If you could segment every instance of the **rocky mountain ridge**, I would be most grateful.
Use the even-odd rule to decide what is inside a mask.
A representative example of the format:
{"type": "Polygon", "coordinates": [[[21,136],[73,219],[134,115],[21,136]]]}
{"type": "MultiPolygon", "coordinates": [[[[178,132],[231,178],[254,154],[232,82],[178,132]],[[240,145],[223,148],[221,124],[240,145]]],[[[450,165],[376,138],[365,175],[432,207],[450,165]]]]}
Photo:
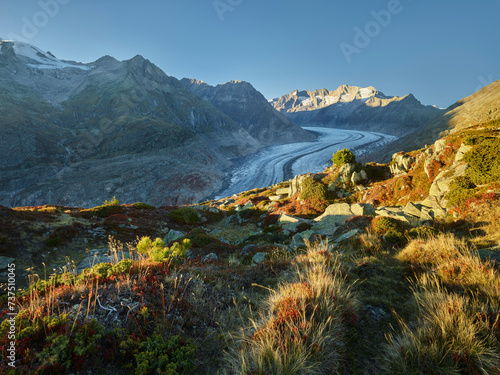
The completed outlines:
{"type": "Polygon", "coordinates": [[[248,133],[265,145],[269,145],[291,143],[298,140],[303,141],[311,141],[315,139],[315,135],[297,126],[272,107],[261,93],[256,90],[250,83],[239,81],[232,81],[215,86],[211,86],[199,80],[183,78],[181,81],[191,92],[212,104],[230,117],[243,127],[248,133]]]}
{"type": "MultiPolygon", "coordinates": [[[[139,200],[154,204],[179,204],[195,202],[219,190],[227,172],[231,169],[232,159],[248,155],[269,144],[303,140],[303,130],[294,127],[298,134],[290,134],[285,123],[278,129],[273,127],[273,118],[268,121],[274,137],[265,141],[255,138],[242,126],[208,102],[191,93],[179,80],[166,74],[148,60],[140,56],[122,62],[107,55],[89,64],[63,61],[29,44],[11,41],[0,41],[0,123],[2,134],[0,141],[0,174],[0,204],[15,206],[50,203],[92,206],[116,195],[127,201],[139,200]],[[286,135],[280,140],[279,131],[286,135]]],[[[260,128],[266,128],[265,118],[261,118],[260,128]]]]}
{"type": "Polygon", "coordinates": [[[432,144],[437,139],[453,133],[461,131],[469,127],[479,124],[500,119],[500,80],[492,83],[471,95],[458,101],[446,109],[444,113],[440,116],[431,121],[421,128],[379,149],[375,152],[365,156],[364,160],[372,160],[380,162],[386,162],[390,161],[394,153],[404,151],[408,152],[417,149],[421,148],[428,144],[432,144]]]}
{"type": "Polygon", "coordinates": [[[300,91],[296,90],[288,94],[270,101],[273,106],[293,122],[301,126],[313,126],[344,128],[379,132],[399,136],[404,135],[424,125],[444,112],[434,106],[424,106],[411,94],[401,97],[384,95],[373,87],[362,88],[357,86],[342,85],[332,92],[325,89],[310,91],[300,91]]]}

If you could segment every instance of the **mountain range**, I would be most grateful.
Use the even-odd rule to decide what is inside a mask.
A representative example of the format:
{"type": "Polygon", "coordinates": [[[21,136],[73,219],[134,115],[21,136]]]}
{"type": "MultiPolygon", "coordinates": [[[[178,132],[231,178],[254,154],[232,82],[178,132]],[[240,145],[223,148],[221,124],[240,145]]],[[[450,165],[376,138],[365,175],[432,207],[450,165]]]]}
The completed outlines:
{"type": "Polygon", "coordinates": [[[411,94],[402,97],[394,96],[387,96],[372,87],[363,88],[356,86],[342,85],[332,92],[324,89],[312,91],[304,91],[294,90],[289,94],[269,101],[273,106],[298,126],[319,127],[328,127],[344,129],[351,129],[380,132],[397,136],[402,136],[419,128],[443,113],[444,111],[434,106],[424,106],[411,94]]]}
{"type": "Polygon", "coordinates": [[[257,97],[260,123],[237,122],[227,115],[236,113],[228,102],[223,111],[192,93],[177,79],[167,75],[148,60],[140,56],[122,62],[107,55],[92,63],[84,64],[59,60],[52,54],[25,43],[4,41],[0,45],[0,120],[2,135],[0,142],[0,171],[2,178],[0,184],[0,204],[12,206],[52,203],[90,206],[100,203],[107,197],[118,196],[127,201],[141,200],[158,205],[191,203],[221,189],[225,175],[231,168],[231,159],[249,155],[268,145],[314,139],[314,134],[303,130],[284,118],[260,97],[256,90],[248,84],[233,84],[233,93],[241,89],[247,96],[250,108],[254,108],[250,102],[257,97]]]}

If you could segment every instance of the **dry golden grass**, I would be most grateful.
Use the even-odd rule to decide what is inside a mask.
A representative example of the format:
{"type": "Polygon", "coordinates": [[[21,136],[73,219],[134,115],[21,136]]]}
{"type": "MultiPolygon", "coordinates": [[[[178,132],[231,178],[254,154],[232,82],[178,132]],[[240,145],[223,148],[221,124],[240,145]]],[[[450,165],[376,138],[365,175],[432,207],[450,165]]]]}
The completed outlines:
{"type": "Polygon", "coordinates": [[[307,256],[298,259],[298,268],[295,278],[291,282],[282,284],[268,297],[258,318],[251,320],[251,326],[241,332],[238,339],[238,348],[232,349],[226,356],[226,374],[313,374],[335,373],[339,368],[343,357],[348,324],[356,320],[356,302],[340,269],[340,262],[332,257],[326,244],[311,245],[307,256]]]}
{"type": "Polygon", "coordinates": [[[442,234],[434,237],[422,238],[414,239],[397,255],[397,259],[415,265],[432,267],[460,257],[460,256],[469,254],[472,249],[470,247],[465,241],[457,238],[452,234],[442,234]]]}
{"type": "Polygon", "coordinates": [[[424,274],[415,287],[415,299],[419,308],[419,318],[411,326],[401,321],[401,333],[388,335],[389,343],[385,349],[383,357],[384,373],[393,374],[498,374],[500,366],[500,344],[496,335],[494,324],[485,319],[478,318],[479,314],[489,308],[474,299],[447,292],[440,284],[437,278],[424,274]]]}

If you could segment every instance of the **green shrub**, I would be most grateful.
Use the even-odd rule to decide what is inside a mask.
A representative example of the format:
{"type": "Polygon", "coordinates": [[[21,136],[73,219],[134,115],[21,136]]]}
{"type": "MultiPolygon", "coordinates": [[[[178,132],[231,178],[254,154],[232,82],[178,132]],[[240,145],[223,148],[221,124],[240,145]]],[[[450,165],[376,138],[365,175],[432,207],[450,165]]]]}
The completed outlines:
{"type": "Polygon", "coordinates": [[[339,166],[345,164],[351,164],[356,163],[356,160],[355,156],[350,150],[346,148],[347,149],[337,150],[337,152],[333,154],[332,159],[333,164],[339,166]]]}
{"type": "Polygon", "coordinates": [[[177,209],[170,212],[167,216],[179,224],[186,224],[191,225],[196,224],[200,222],[200,218],[197,210],[191,207],[181,207],[177,209]]]}
{"type": "Polygon", "coordinates": [[[475,190],[474,190],[476,186],[471,180],[468,176],[457,176],[450,184],[450,189],[446,196],[446,198],[451,206],[457,206],[475,195],[475,190]]]}
{"type": "Polygon", "coordinates": [[[103,204],[105,206],[119,206],[120,204],[119,200],[114,196],[111,201],[109,201],[105,200],[103,204]]]}
{"type": "Polygon", "coordinates": [[[135,202],[137,203],[133,203],[132,206],[137,209],[149,209],[147,210],[155,209],[155,207],[151,205],[145,203],[139,202],[135,202]]]}
{"type": "Polygon", "coordinates": [[[109,277],[116,274],[121,274],[128,273],[132,265],[132,260],[128,259],[122,259],[119,263],[115,264],[108,270],[108,274],[107,276],[109,277]]]}
{"type": "Polygon", "coordinates": [[[423,226],[425,227],[419,227],[413,228],[408,231],[408,236],[411,238],[428,238],[430,237],[439,235],[440,231],[435,228],[431,227],[427,227],[423,226]]]}
{"type": "Polygon", "coordinates": [[[475,145],[470,151],[465,154],[463,160],[469,164],[469,167],[466,172],[466,175],[474,184],[479,185],[490,183],[500,180],[500,161],[499,157],[500,153],[500,138],[487,138],[480,143],[475,145]]]}
{"type": "Polygon", "coordinates": [[[407,245],[408,241],[407,237],[403,234],[401,230],[393,228],[391,228],[383,236],[384,240],[390,243],[398,246],[402,246],[407,245]]]}
{"type": "Polygon", "coordinates": [[[112,268],[112,264],[110,263],[97,263],[99,264],[95,264],[92,268],[92,273],[96,274],[97,275],[101,278],[105,278],[108,277],[108,273],[111,269],[112,268]]]}
{"type": "Polygon", "coordinates": [[[180,257],[184,257],[186,252],[191,246],[191,241],[188,239],[184,239],[180,245],[177,241],[170,247],[166,246],[164,241],[160,238],[156,238],[154,242],[148,237],[142,237],[140,241],[137,246],[137,249],[140,255],[148,256],[154,261],[160,262],[168,260],[170,258],[180,257]]]}
{"type": "Polygon", "coordinates": [[[300,200],[313,199],[321,201],[326,201],[328,198],[328,192],[327,187],[323,184],[314,180],[312,177],[306,177],[302,183],[302,190],[299,196],[300,200]]]}
{"type": "Polygon", "coordinates": [[[391,229],[401,231],[403,227],[402,221],[393,218],[382,216],[377,216],[372,220],[371,227],[374,233],[382,235],[386,233],[391,229]]]}
{"type": "Polygon", "coordinates": [[[152,374],[153,373],[174,375],[179,374],[187,374],[192,373],[196,368],[192,361],[192,359],[197,348],[190,340],[186,341],[179,336],[173,336],[167,342],[158,334],[156,333],[141,343],[140,352],[134,355],[137,365],[135,370],[135,374],[140,375],[152,374]]]}

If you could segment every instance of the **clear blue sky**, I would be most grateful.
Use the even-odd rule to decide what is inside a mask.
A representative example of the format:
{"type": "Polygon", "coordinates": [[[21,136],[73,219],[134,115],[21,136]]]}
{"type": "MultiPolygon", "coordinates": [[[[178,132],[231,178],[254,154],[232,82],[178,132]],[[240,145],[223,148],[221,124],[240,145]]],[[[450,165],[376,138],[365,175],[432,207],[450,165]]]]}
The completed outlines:
{"type": "Polygon", "coordinates": [[[75,0],[0,0],[0,38],[17,36],[63,59],[91,62],[104,55],[110,55],[120,60],[129,59],[139,53],[176,78],[197,78],[213,85],[235,79],[248,81],[269,99],[296,90],[326,88],[332,90],[343,84],[363,86],[373,86],[387,95],[404,95],[411,92],[423,103],[446,107],[491,81],[500,79],[500,0],[357,0],[353,1],[323,0],[75,0]]]}

